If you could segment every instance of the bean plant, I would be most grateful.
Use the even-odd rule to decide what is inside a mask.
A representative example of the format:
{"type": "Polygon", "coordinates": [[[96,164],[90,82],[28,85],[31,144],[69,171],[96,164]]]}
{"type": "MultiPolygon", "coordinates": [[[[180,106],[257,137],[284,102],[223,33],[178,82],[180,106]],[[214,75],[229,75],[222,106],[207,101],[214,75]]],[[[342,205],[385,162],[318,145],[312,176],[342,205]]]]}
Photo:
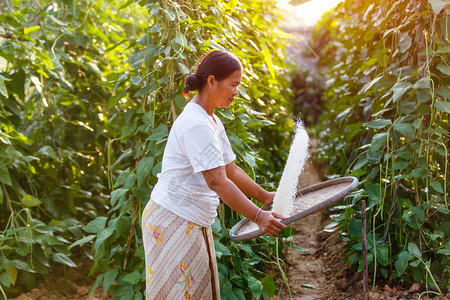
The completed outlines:
{"type": "MultiPolygon", "coordinates": [[[[266,189],[273,190],[279,178],[289,142],[290,118],[288,79],[285,75],[284,46],[287,36],[278,29],[279,13],[272,1],[133,1],[97,0],[69,1],[65,0],[41,1],[6,0],[0,3],[0,250],[0,292],[6,297],[34,288],[57,262],[74,268],[80,258],[74,258],[73,251],[79,247],[94,263],[89,275],[96,281],[91,292],[101,284],[118,299],[142,299],[145,282],[140,216],[161,169],[161,158],[171,125],[187,103],[181,95],[184,76],[193,71],[198,59],[207,52],[216,49],[230,50],[239,56],[245,69],[238,99],[231,109],[216,111],[225,126],[240,166],[266,189]]],[[[275,293],[276,273],[283,273],[282,240],[265,237],[246,243],[232,243],[227,230],[242,218],[223,204],[219,208],[219,216],[213,226],[223,299],[267,298],[275,293]]],[[[290,230],[282,234],[289,237],[290,230]]]]}
{"type": "Polygon", "coordinates": [[[369,270],[373,275],[373,285],[381,277],[408,285],[417,282],[423,286],[426,293],[443,293],[449,288],[450,262],[450,230],[448,198],[449,188],[449,135],[450,91],[449,44],[450,22],[446,2],[437,0],[355,1],[346,0],[325,16],[315,29],[313,47],[319,57],[326,83],[325,97],[326,101],[321,136],[323,146],[321,156],[329,161],[331,173],[356,176],[360,181],[359,189],[340,206],[335,207],[334,222],[330,227],[337,226],[342,230],[341,236],[347,243],[347,263],[358,271],[362,271],[361,200],[367,201],[367,233],[369,270]]]}

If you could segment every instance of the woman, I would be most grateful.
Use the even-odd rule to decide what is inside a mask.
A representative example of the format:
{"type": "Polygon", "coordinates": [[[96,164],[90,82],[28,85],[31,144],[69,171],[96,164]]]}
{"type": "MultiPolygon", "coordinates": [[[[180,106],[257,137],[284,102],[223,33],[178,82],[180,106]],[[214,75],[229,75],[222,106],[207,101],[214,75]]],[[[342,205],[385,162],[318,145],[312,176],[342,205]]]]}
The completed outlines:
{"type": "Polygon", "coordinates": [[[198,91],[197,95],[188,103],[171,128],[162,162],[162,169],[151,195],[151,199],[144,210],[142,218],[143,236],[145,251],[147,286],[146,295],[147,299],[211,299],[220,299],[218,276],[211,226],[217,214],[216,210],[219,204],[219,197],[232,209],[254,221],[263,232],[273,236],[286,227],[279,219],[285,219],[281,215],[268,211],[263,211],[248,199],[246,195],[266,204],[273,202],[274,193],[265,191],[248,176],[234,162],[236,157],[233,152],[222,123],[213,112],[216,107],[228,108],[233,101],[242,77],[242,65],[235,55],[224,51],[213,51],[202,59],[195,74],[187,76],[183,94],[187,99],[189,91],[198,91]]]}

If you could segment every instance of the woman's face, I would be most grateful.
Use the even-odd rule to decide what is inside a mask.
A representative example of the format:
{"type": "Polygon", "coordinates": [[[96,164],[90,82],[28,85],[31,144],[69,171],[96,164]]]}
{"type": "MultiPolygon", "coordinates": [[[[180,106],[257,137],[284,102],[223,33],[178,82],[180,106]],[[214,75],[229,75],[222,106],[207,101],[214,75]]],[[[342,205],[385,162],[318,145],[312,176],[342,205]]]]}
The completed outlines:
{"type": "Polygon", "coordinates": [[[230,76],[220,81],[215,81],[213,85],[213,98],[215,103],[215,107],[228,108],[231,104],[238,93],[237,89],[240,83],[242,75],[242,70],[238,70],[233,72],[230,76]]]}

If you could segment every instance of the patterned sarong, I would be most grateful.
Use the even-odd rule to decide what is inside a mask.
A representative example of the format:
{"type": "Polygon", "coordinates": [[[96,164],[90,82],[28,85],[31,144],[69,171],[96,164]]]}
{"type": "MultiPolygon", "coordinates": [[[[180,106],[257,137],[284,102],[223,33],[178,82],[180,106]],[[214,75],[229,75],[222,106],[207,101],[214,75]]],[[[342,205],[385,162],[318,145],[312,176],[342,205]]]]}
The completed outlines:
{"type": "Polygon", "coordinates": [[[178,216],[156,203],[150,200],[144,210],[142,217],[143,239],[145,251],[146,277],[146,299],[158,300],[169,299],[173,300],[184,299],[199,299],[216,300],[220,299],[220,295],[217,266],[211,228],[206,228],[188,221],[178,216]]]}

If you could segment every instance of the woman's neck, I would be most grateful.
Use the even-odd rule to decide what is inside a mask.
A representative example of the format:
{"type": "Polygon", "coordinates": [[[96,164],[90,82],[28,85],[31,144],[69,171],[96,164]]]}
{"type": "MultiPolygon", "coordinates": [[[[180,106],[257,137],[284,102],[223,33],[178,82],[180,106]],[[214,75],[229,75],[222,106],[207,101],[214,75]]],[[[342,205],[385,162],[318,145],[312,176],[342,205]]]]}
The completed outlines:
{"type": "Polygon", "coordinates": [[[212,101],[208,101],[208,99],[206,96],[199,93],[190,101],[197,104],[201,106],[207,113],[209,115],[213,118],[213,114],[215,107],[213,103],[212,105],[212,101]]]}

